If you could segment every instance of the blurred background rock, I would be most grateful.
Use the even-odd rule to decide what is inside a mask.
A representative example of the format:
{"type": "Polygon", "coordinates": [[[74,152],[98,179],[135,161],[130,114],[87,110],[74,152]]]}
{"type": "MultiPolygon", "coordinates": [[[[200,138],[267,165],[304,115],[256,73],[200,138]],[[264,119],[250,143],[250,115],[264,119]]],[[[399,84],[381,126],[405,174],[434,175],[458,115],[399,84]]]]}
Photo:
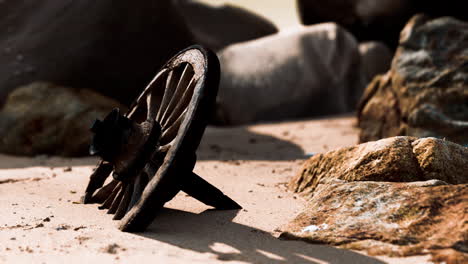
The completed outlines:
{"type": "Polygon", "coordinates": [[[294,0],[228,0],[200,0],[199,2],[205,3],[216,6],[227,4],[238,6],[252,11],[268,19],[280,29],[283,30],[299,25],[300,23],[299,17],[296,11],[297,7],[297,2],[294,0]]]}
{"type": "MultiPolygon", "coordinates": [[[[113,99],[127,106],[153,77],[159,68],[173,55],[191,44],[200,43],[216,51],[220,59],[222,72],[217,107],[210,118],[213,124],[230,125],[313,117],[353,112],[362,93],[374,77],[389,70],[400,32],[411,16],[418,12],[425,12],[434,16],[451,15],[462,21],[467,17],[461,6],[462,1],[376,0],[319,1],[315,0],[258,0],[254,1],[242,0],[219,1],[215,0],[143,0],[137,4],[122,0],[114,1],[62,1],[46,0],[39,2],[20,0],[0,0],[0,11],[0,106],[4,104],[8,95],[17,88],[39,81],[49,82],[51,89],[88,89],[113,99]]],[[[21,117],[4,108],[1,114],[6,121],[21,117]]],[[[63,152],[39,150],[22,154],[34,155],[43,152],[54,154],[63,152]]],[[[465,135],[464,122],[459,134],[465,135]]],[[[74,150],[69,153],[84,153],[84,150],[74,150]]],[[[6,152],[21,154],[21,151],[11,150],[6,152]]],[[[452,46],[463,45],[463,42],[454,42],[452,46]]],[[[435,57],[439,63],[447,58],[435,57]]],[[[60,96],[61,92],[53,93],[49,96],[60,96]]],[[[8,127],[2,127],[0,131],[8,131],[8,127]]],[[[462,117],[455,121],[466,122],[462,117]]],[[[462,95],[467,87],[461,87],[462,95]]],[[[41,89],[30,91],[40,93],[41,89]]]]}

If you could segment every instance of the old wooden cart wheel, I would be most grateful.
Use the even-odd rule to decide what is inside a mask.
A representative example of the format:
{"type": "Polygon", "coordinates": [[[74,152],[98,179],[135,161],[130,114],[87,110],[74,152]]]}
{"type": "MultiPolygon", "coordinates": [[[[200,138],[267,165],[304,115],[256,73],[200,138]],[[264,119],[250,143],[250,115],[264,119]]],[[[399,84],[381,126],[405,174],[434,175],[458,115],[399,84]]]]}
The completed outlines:
{"type": "Polygon", "coordinates": [[[132,105],[124,116],[116,108],[102,121],[96,120],[91,129],[95,135],[89,153],[99,155],[102,159],[91,176],[83,199],[83,203],[101,203],[100,209],[108,209],[108,213],[114,214],[114,220],[121,220],[120,229],[124,231],[143,231],[153,220],[160,208],[181,190],[201,201],[218,209],[240,209],[239,205],[213,186],[192,172],[196,161],[196,150],[201,140],[216,98],[220,75],[219,62],[215,54],[199,46],[192,46],[173,57],[157,74],[132,105]],[[112,173],[113,179],[108,178],[112,173]]]}

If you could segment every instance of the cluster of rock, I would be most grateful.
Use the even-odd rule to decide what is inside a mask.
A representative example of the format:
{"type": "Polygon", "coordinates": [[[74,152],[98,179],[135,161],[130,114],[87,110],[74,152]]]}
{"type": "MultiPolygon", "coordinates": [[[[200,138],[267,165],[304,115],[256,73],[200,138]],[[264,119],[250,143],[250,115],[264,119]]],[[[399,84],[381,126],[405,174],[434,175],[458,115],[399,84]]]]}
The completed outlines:
{"type": "Polygon", "coordinates": [[[361,142],[396,136],[415,136],[390,138],[316,155],[307,161],[300,172],[290,183],[290,189],[310,197],[307,208],[284,228],[282,237],[329,244],[381,254],[400,256],[431,253],[434,260],[448,263],[467,262],[468,212],[468,148],[451,142],[428,137],[445,138],[463,145],[468,145],[468,31],[467,14],[458,2],[407,0],[358,0],[338,1],[298,0],[299,12],[304,26],[288,32],[281,32],[268,20],[243,9],[227,5],[216,7],[188,0],[140,1],[136,4],[125,1],[46,1],[0,0],[0,28],[5,29],[0,35],[0,107],[0,152],[21,155],[47,154],[69,156],[86,155],[90,138],[89,127],[94,119],[102,117],[113,108],[130,103],[168,58],[193,43],[200,43],[218,52],[222,70],[218,100],[213,122],[225,125],[237,125],[252,122],[342,113],[354,110],[359,99],[358,114],[361,142]],[[392,51],[386,46],[395,47],[401,30],[409,18],[419,11],[435,16],[450,15],[460,19],[448,17],[431,20],[421,15],[413,17],[401,33],[397,51],[390,66],[392,51]],[[375,78],[369,86],[365,87],[375,75],[389,70],[375,78]],[[375,39],[382,42],[361,42],[375,39]]]}
{"type": "MultiPolygon", "coordinates": [[[[59,2],[48,0],[33,4],[28,1],[0,1],[0,27],[7,29],[0,36],[0,60],[2,67],[0,74],[0,105],[4,104],[8,94],[19,87],[44,80],[62,87],[70,87],[70,93],[75,93],[75,88],[93,90],[128,105],[160,67],[172,55],[196,41],[218,51],[222,68],[218,106],[214,115],[214,124],[237,125],[250,122],[340,113],[352,111],[366,84],[373,75],[383,72],[388,68],[390,56],[377,56],[382,53],[391,54],[383,45],[369,43],[360,45],[350,33],[333,23],[302,27],[293,32],[277,33],[277,28],[267,20],[246,10],[228,5],[212,6],[196,1],[179,0],[147,1],[131,5],[123,1],[104,1],[97,4],[88,1],[72,2],[59,2]],[[368,62],[369,66],[363,68],[361,60],[368,62]],[[213,20],[224,21],[217,24],[213,20]]],[[[29,138],[41,138],[41,131],[26,130],[27,119],[22,119],[23,112],[13,114],[14,94],[1,112],[5,119],[0,130],[4,152],[29,155],[36,154],[82,153],[85,149],[54,150],[48,147],[33,147],[28,141],[18,140],[11,136],[7,121],[16,118],[21,125],[15,127],[18,136],[30,133],[29,138]]],[[[65,113],[68,100],[55,98],[62,101],[63,108],[60,112],[65,113]]],[[[36,98],[41,98],[42,89],[30,90],[37,93],[36,98]]],[[[68,123],[59,124],[57,120],[55,126],[66,129],[68,123]]],[[[87,131],[88,124],[76,131],[87,131]]],[[[62,92],[58,91],[52,95],[58,97],[62,92]]],[[[32,101],[29,111],[34,112],[32,101]]],[[[88,138],[88,131],[81,137],[88,138]]],[[[67,145],[54,144],[63,148],[67,145]]]]}
{"type": "Polygon", "coordinates": [[[125,0],[83,1],[64,1],[46,0],[42,1],[14,0],[0,1],[0,63],[2,67],[0,71],[0,106],[4,102],[7,94],[18,87],[37,81],[46,81],[69,87],[90,89],[128,104],[153,77],[156,71],[173,55],[193,43],[193,39],[189,30],[176,10],[171,0],[162,1],[144,0],[137,3],[131,3],[125,0]]]}
{"type": "MultiPolygon", "coordinates": [[[[368,143],[316,155],[306,161],[299,173],[291,181],[289,186],[292,191],[301,193],[308,198],[307,207],[294,220],[282,228],[282,238],[303,240],[314,243],[324,243],[357,250],[364,250],[373,255],[405,256],[431,254],[433,262],[450,263],[468,263],[468,147],[468,60],[468,23],[449,17],[430,19],[423,15],[416,15],[408,22],[401,34],[398,48],[390,69],[386,74],[378,75],[366,89],[358,107],[358,124],[361,129],[359,141],[368,143]]],[[[377,56],[368,51],[368,56],[361,56],[361,60],[371,60],[377,56]]]]}
{"type": "MultiPolygon", "coordinates": [[[[191,0],[145,1],[130,5],[124,1],[102,1],[97,5],[91,1],[63,2],[48,0],[33,4],[25,0],[15,1],[0,1],[0,27],[6,29],[0,36],[0,64],[0,105],[4,104],[8,94],[19,87],[43,80],[62,86],[90,89],[128,105],[170,56],[191,44],[198,42],[218,51],[222,70],[218,100],[212,123],[223,125],[236,125],[255,122],[336,114],[353,111],[366,86],[374,76],[389,70],[392,53],[382,42],[358,42],[379,37],[361,37],[355,29],[356,23],[373,27],[377,24],[383,33],[389,17],[398,17],[399,21],[416,10],[413,1],[385,1],[377,3],[371,0],[351,1],[330,1],[320,4],[316,1],[298,1],[301,17],[305,24],[315,23],[282,33],[268,20],[244,9],[228,5],[214,6],[191,0]],[[333,14],[348,12],[341,20],[330,15],[330,10],[334,10],[333,14]],[[315,24],[324,21],[336,21],[331,23],[315,24]]],[[[466,49],[466,23],[448,18],[425,23],[420,19],[413,19],[404,32],[391,70],[368,86],[359,108],[359,124],[362,129],[361,142],[395,135],[440,136],[465,144],[467,122],[465,57],[466,49]]],[[[439,12],[463,17],[452,4],[447,4],[448,9],[439,12]]],[[[8,127],[2,127],[0,131],[8,131],[8,127]]],[[[12,142],[4,145],[14,146],[12,142]]]]}
{"type": "Polygon", "coordinates": [[[431,20],[421,14],[412,18],[401,33],[400,43],[390,69],[386,74],[377,76],[365,91],[358,110],[359,127],[361,128],[360,141],[364,142],[387,137],[402,135],[421,137],[434,137],[445,138],[464,145],[468,144],[468,41],[468,23],[447,17],[431,20]]]}
{"type": "Polygon", "coordinates": [[[49,0],[39,2],[6,0],[0,2],[0,26],[3,30],[0,35],[0,62],[2,66],[0,73],[0,107],[4,102],[7,95],[16,88],[33,82],[43,80],[69,87],[91,89],[127,104],[131,103],[138,93],[154,76],[157,71],[168,59],[181,50],[197,42],[217,51],[230,44],[253,39],[276,33],[277,29],[271,22],[244,9],[227,5],[215,8],[195,1],[178,0],[142,1],[137,4],[126,1],[101,1],[98,5],[93,1],[68,2],[49,0]]]}
{"type": "Polygon", "coordinates": [[[373,255],[408,256],[432,253],[434,261],[450,263],[465,263],[468,259],[467,245],[468,229],[468,148],[448,141],[432,138],[394,137],[336,150],[314,156],[304,163],[302,168],[289,184],[290,190],[304,194],[309,199],[306,208],[290,223],[282,228],[283,232],[281,238],[298,239],[314,243],[324,243],[357,250],[364,250],[373,255]]]}

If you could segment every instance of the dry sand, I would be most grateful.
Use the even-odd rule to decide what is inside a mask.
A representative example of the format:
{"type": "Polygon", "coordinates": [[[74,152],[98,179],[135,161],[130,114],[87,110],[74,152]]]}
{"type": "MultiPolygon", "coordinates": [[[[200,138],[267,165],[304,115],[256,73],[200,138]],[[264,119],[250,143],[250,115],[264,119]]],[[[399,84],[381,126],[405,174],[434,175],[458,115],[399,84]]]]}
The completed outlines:
{"type": "Polygon", "coordinates": [[[277,239],[277,227],[286,223],[300,211],[305,202],[300,196],[286,191],[285,184],[291,176],[295,174],[304,158],[304,153],[325,151],[333,148],[355,144],[357,140],[357,132],[353,125],[354,119],[350,117],[229,128],[208,128],[198,154],[199,158],[195,171],[233,198],[245,208],[238,211],[215,211],[182,193],[169,203],[146,232],[134,234],[121,232],[116,228],[116,222],[111,220],[111,216],[97,209],[97,205],[85,205],[77,203],[85,188],[88,178],[96,162],[95,158],[70,159],[51,157],[24,158],[0,155],[0,206],[2,214],[0,224],[0,263],[218,263],[222,262],[239,263],[427,263],[427,257],[396,259],[384,257],[369,257],[362,253],[321,245],[315,245],[297,241],[285,241],[277,239]]]}

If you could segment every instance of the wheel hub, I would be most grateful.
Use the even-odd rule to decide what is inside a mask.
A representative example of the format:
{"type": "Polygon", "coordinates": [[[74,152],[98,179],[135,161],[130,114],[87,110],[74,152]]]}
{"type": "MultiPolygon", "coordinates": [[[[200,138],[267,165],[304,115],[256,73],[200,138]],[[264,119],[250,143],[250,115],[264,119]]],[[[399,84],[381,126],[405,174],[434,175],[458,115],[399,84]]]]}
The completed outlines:
{"type": "Polygon", "coordinates": [[[109,113],[102,121],[98,119],[92,125],[91,130],[94,134],[89,150],[90,154],[99,156],[105,161],[113,165],[113,178],[119,181],[127,181],[139,174],[144,167],[154,156],[159,157],[162,155],[154,155],[155,150],[159,150],[159,140],[161,136],[161,127],[158,122],[148,120],[140,124],[132,120],[121,114],[118,107],[109,113]]]}

